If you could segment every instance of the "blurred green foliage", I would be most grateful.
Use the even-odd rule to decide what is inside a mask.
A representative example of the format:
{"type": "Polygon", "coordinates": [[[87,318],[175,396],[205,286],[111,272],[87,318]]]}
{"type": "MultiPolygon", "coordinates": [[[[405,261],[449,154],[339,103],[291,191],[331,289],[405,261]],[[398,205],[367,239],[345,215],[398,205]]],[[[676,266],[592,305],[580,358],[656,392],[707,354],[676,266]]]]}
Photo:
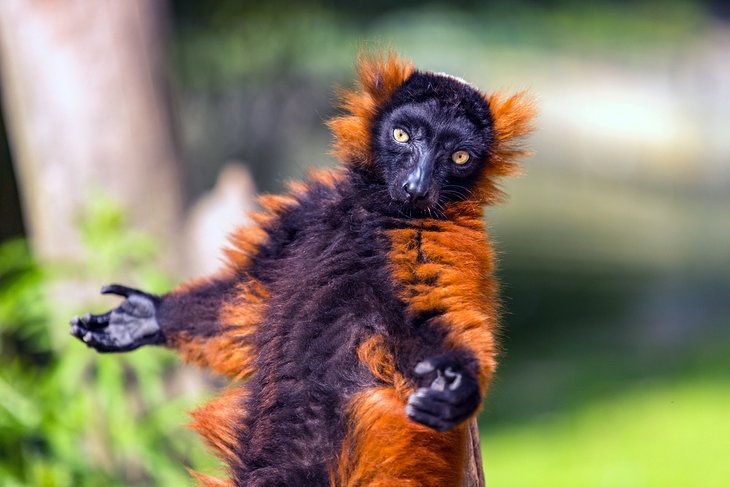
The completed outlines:
{"type": "Polygon", "coordinates": [[[143,350],[127,355],[104,356],[96,354],[68,335],[67,321],[73,314],[99,307],[100,303],[74,303],[72,308],[50,300],[60,275],[76,274],[76,279],[107,283],[112,275],[134,274],[145,288],[160,291],[168,287],[169,281],[154,270],[155,246],[147,237],[128,231],[121,208],[104,198],[97,198],[80,224],[90,260],[81,265],[61,264],[41,268],[33,260],[24,240],[7,241],[0,246],[0,423],[0,482],[2,486],[60,487],[64,486],[187,485],[190,481],[184,465],[205,469],[215,465],[193,433],[181,428],[187,421],[184,411],[190,408],[195,397],[175,386],[175,360],[172,354],[163,350],[143,350]]]}
{"type": "Polygon", "coordinates": [[[213,8],[193,0],[172,1],[177,30],[175,60],[183,83],[207,87],[276,79],[286,73],[304,73],[314,76],[341,74],[351,66],[353,47],[368,45],[398,48],[413,57],[439,44],[461,61],[475,52],[506,46],[511,48],[526,47],[543,51],[567,50],[600,53],[648,52],[655,48],[663,49],[689,42],[707,22],[706,6],[701,2],[683,0],[622,2],[610,1],[585,2],[565,1],[539,2],[513,1],[401,2],[374,1],[362,2],[307,1],[298,3],[221,1],[213,8]]]}
{"type": "Polygon", "coordinates": [[[570,487],[647,487],[685,486],[726,487],[730,478],[730,464],[726,461],[730,446],[730,423],[727,419],[727,405],[730,401],[730,385],[726,378],[695,378],[688,380],[677,380],[667,384],[645,383],[641,387],[624,391],[599,403],[589,404],[574,410],[565,410],[550,418],[518,425],[509,425],[489,431],[482,439],[487,486],[531,487],[539,485],[570,487]]]}

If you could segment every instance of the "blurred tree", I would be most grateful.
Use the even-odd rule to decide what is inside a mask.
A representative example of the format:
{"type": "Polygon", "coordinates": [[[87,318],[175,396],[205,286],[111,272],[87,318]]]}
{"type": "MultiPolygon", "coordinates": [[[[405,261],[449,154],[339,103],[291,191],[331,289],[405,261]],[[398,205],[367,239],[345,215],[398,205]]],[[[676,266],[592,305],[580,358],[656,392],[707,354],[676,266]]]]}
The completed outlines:
{"type": "Polygon", "coordinates": [[[0,102],[0,242],[10,237],[19,236],[24,235],[24,231],[18,198],[17,187],[6,137],[5,125],[2,113],[2,108],[0,102]]]}
{"type": "MultiPolygon", "coordinates": [[[[105,192],[111,198],[125,203],[133,226],[156,235],[161,242],[170,242],[179,230],[182,210],[181,172],[172,134],[164,79],[163,53],[164,21],[167,12],[165,2],[143,0],[87,2],[83,0],[43,1],[7,0],[0,3],[0,65],[6,118],[27,229],[37,256],[43,259],[65,259],[84,256],[77,225],[73,224],[85,202],[95,193],[105,192]]],[[[164,252],[172,264],[171,252],[164,252]]]]}

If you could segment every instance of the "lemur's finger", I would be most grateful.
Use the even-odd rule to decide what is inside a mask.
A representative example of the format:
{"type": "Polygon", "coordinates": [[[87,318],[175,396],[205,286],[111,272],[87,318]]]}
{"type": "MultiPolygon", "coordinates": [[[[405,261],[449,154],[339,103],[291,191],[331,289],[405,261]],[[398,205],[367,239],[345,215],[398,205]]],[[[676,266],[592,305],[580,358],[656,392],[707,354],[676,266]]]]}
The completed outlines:
{"type": "Polygon", "coordinates": [[[101,294],[112,294],[120,296],[127,298],[134,295],[143,296],[155,302],[159,301],[159,296],[154,295],[140,290],[138,289],[118,284],[109,284],[101,288],[101,294]]]}
{"type": "Polygon", "coordinates": [[[419,375],[427,375],[435,370],[435,365],[431,361],[427,359],[418,363],[415,368],[414,372],[419,375]]]}
{"type": "Polygon", "coordinates": [[[428,396],[428,394],[421,391],[418,391],[409,397],[407,404],[413,408],[438,417],[443,420],[452,420],[457,414],[454,407],[450,404],[428,396]]]}
{"type": "Polygon", "coordinates": [[[448,407],[457,406],[475,407],[475,403],[479,401],[470,391],[462,392],[463,391],[439,390],[435,390],[432,388],[419,388],[417,391],[409,396],[409,402],[412,400],[416,401],[422,398],[428,398],[428,403],[440,403],[448,407]]]}
{"type": "Polygon", "coordinates": [[[100,292],[103,294],[112,294],[121,296],[126,298],[133,294],[141,293],[139,290],[126,286],[118,284],[110,284],[102,287],[100,292]]]}
{"type": "Polygon", "coordinates": [[[78,317],[74,317],[71,321],[71,325],[70,334],[76,338],[83,339],[83,336],[89,331],[81,323],[78,317]]]}
{"type": "Polygon", "coordinates": [[[412,420],[423,425],[427,426],[440,432],[444,432],[456,426],[456,423],[450,421],[446,421],[433,414],[417,409],[413,405],[409,404],[406,407],[406,415],[412,420]]]}
{"type": "Polygon", "coordinates": [[[459,372],[454,371],[451,367],[447,367],[444,372],[444,376],[447,382],[448,389],[452,390],[456,390],[460,388],[464,379],[463,375],[459,372]]]}
{"type": "Polygon", "coordinates": [[[472,401],[465,401],[455,402],[448,399],[451,399],[428,389],[421,389],[409,397],[407,404],[418,410],[438,417],[443,420],[455,422],[461,422],[474,412],[479,404],[472,401]]]}
{"type": "Polygon", "coordinates": [[[89,314],[83,315],[83,322],[86,327],[90,329],[99,329],[108,326],[110,321],[111,311],[106,313],[97,315],[89,314]]]}
{"type": "Polygon", "coordinates": [[[109,324],[110,312],[98,315],[93,315],[89,313],[80,316],[76,316],[71,320],[70,324],[74,326],[79,325],[89,329],[97,329],[105,327],[109,324]]]}
{"type": "Polygon", "coordinates": [[[127,334],[111,330],[103,330],[99,331],[89,330],[80,338],[88,346],[101,353],[108,353],[127,352],[149,343],[156,343],[153,339],[147,339],[135,340],[130,338],[127,334]]]}
{"type": "Polygon", "coordinates": [[[419,375],[427,375],[431,373],[436,370],[442,369],[447,366],[453,364],[453,360],[447,353],[442,355],[428,358],[418,363],[415,368],[414,372],[419,375]]]}
{"type": "Polygon", "coordinates": [[[444,431],[455,427],[469,418],[472,412],[460,411],[452,409],[432,409],[426,405],[409,403],[406,407],[407,416],[415,421],[434,427],[440,431],[444,431]],[[438,420],[439,426],[434,425],[438,420]]]}
{"type": "Polygon", "coordinates": [[[79,338],[88,346],[100,352],[110,352],[118,350],[113,341],[110,337],[102,332],[87,331],[84,335],[79,338]]]}
{"type": "Polygon", "coordinates": [[[462,383],[461,387],[452,388],[448,387],[444,388],[434,388],[432,384],[430,388],[429,395],[435,399],[454,404],[459,404],[465,402],[479,401],[478,384],[462,383]]]}

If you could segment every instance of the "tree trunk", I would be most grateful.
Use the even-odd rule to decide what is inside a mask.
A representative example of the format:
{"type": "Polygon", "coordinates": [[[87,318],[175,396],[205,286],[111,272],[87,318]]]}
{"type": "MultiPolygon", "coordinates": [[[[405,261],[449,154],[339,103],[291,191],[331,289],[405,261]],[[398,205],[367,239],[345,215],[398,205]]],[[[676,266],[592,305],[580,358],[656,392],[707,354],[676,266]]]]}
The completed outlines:
{"type": "MultiPolygon", "coordinates": [[[[152,0],[1,0],[0,5],[0,75],[10,143],[12,148],[26,225],[36,255],[42,259],[64,260],[84,258],[77,221],[84,204],[96,194],[103,193],[126,207],[132,227],[154,234],[162,244],[171,242],[180,229],[182,206],[181,168],[174,147],[164,80],[163,61],[164,3],[152,0]]],[[[171,249],[167,248],[164,254],[172,266],[171,249]]]]}
{"type": "Polygon", "coordinates": [[[467,449],[466,462],[464,476],[463,487],[484,487],[485,483],[482,462],[482,453],[480,443],[480,439],[478,427],[476,419],[472,419],[467,429],[467,449]]]}

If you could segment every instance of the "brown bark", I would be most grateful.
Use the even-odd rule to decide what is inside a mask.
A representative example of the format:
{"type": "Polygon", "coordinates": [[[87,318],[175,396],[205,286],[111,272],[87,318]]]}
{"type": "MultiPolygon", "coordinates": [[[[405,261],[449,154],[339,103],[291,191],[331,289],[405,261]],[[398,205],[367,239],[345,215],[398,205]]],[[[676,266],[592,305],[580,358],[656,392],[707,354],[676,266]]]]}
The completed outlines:
{"type": "Polygon", "coordinates": [[[181,170],[174,147],[163,74],[162,23],[165,11],[162,1],[142,0],[3,0],[0,4],[0,71],[9,138],[14,158],[26,225],[36,254],[43,259],[66,259],[84,257],[76,221],[85,204],[94,194],[103,193],[127,207],[132,226],[156,235],[161,243],[170,242],[180,227],[182,203],[181,170]]]}
{"type": "Polygon", "coordinates": [[[485,483],[482,462],[482,453],[480,443],[480,437],[476,418],[472,419],[469,424],[467,431],[467,461],[465,467],[463,487],[484,487],[485,483]]]}

